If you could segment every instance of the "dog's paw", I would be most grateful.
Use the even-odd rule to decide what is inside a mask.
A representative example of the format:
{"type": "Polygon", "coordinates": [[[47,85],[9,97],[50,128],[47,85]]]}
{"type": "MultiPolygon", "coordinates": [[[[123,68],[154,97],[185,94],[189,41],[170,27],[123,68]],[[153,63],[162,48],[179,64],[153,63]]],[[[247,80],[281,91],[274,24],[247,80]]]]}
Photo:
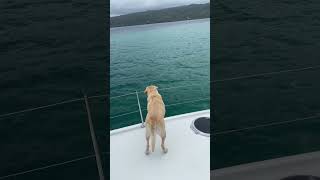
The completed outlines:
{"type": "Polygon", "coordinates": [[[147,149],[145,152],[146,155],[149,155],[150,153],[149,149],[148,151],[147,149]]]}
{"type": "Polygon", "coordinates": [[[163,153],[167,153],[168,152],[168,148],[164,148],[163,151],[163,153]]]}

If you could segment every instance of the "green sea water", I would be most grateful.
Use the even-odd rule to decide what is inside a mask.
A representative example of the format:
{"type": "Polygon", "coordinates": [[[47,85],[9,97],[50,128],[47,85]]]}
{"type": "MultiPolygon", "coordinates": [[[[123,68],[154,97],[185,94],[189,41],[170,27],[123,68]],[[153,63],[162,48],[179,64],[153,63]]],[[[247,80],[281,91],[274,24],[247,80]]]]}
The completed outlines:
{"type": "Polygon", "coordinates": [[[163,97],[166,108],[166,116],[169,116],[202,110],[210,108],[210,66],[210,19],[195,20],[154,24],[113,28],[110,29],[110,53],[111,57],[110,68],[110,88],[111,92],[110,105],[110,114],[111,118],[110,125],[111,129],[116,129],[141,122],[137,101],[137,93],[141,104],[142,113],[144,118],[146,114],[146,96],[143,92],[146,86],[153,84],[159,87],[159,92],[163,97]]]}

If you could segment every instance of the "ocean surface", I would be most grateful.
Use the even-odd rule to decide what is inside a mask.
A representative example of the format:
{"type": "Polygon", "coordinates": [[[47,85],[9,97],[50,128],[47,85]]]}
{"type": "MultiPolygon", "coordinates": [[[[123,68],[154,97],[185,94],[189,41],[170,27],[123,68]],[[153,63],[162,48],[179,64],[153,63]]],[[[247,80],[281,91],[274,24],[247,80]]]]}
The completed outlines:
{"type": "MultiPolygon", "coordinates": [[[[105,2],[82,0],[78,1],[60,0],[5,0],[0,3],[0,90],[0,177],[25,171],[88,156],[94,154],[88,124],[88,120],[83,100],[10,115],[5,117],[1,115],[23,110],[83,97],[82,91],[89,96],[106,94],[107,85],[107,73],[106,68],[108,51],[107,44],[107,18],[105,2]]],[[[99,179],[95,160],[93,156],[74,162],[8,177],[6,179],[24,180],[91,179],[99,179]]],[[[107,152],[106,129],[106,100],[102,98],[91,98],[90,102],[93,119],[101,151],[107,152]]],[[[103,162],[108,162],[105,152],[103,162]]]]}
{"type": "MultiPolygon", "coordinates": [[[[230,81],[218,82],[213,84],[213,96],[212,104],[214,111],[213,121],[214,125],[214,132],[218,132],[270,123],[276,123],[309,117],[318,116],[318,118],[311,118],[291,123],[258,128],[250,130],[217,135],[212,137],[211,151],[212,161],[210,167],[214,169],[301,153],[320,150],[320,94],[320,85],[319,81],[320,68],[294,72],[289,72],[263,77],[241,79],[230,81]]],[[[212,62],[214,80],[238,77],[255,74],[307,67],[320,66],[320,33],[320,1],[314,0],[303,1],[297,0],[272,0],[258,1],[240,0],[236,1],[230,0],[213,0],[213,8],[212,45],[213,49],[212,62]]]]}
{"type": "Polygon", "coordinates": [[[146,96],[143,92],[145,87],[152,84],[158,86],[159,92],[163,97],[166,108],[166,117],[174,115],[202,110],[210,108],[210,49],[210,19],[194,20],[164,23],[113,28],[110,29],[110,53],[111,57],[110,66],[110,113],[111,119],[110,124],[111,130],[142,122],[138,111],[137,96],[135,93],[137,90],[143,113],[143,118],[145,118],[146,112],[146,96]]]}

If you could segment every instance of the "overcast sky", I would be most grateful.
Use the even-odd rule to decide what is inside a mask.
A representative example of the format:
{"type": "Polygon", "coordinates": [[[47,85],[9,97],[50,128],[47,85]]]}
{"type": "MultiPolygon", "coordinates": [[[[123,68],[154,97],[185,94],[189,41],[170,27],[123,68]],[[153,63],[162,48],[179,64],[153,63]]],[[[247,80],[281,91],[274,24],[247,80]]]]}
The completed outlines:
{"type": "Polygon", "coordinates": [[[121,15],[135,12],[139,12],[149,10],[153,10],[171,7],[186,5],[193,4],[200,4],[207,3],[210,1],[208,0],[111,0],[110,5],[110,15],[113,16],[121,15]]]}

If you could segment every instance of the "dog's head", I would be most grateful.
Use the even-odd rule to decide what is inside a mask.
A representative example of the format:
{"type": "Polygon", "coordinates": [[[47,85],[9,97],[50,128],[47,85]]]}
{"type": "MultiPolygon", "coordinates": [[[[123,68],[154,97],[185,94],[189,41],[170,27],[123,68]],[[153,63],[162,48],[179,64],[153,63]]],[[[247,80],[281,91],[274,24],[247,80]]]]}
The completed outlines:
{"type": "Polygon", "coordinates": [[[150,85],[149,87],[148,85],[144,91],[144,93],[146,93],[148,95],[153,92],[157,92],[158,87],[154,85],[150,85]]]}

